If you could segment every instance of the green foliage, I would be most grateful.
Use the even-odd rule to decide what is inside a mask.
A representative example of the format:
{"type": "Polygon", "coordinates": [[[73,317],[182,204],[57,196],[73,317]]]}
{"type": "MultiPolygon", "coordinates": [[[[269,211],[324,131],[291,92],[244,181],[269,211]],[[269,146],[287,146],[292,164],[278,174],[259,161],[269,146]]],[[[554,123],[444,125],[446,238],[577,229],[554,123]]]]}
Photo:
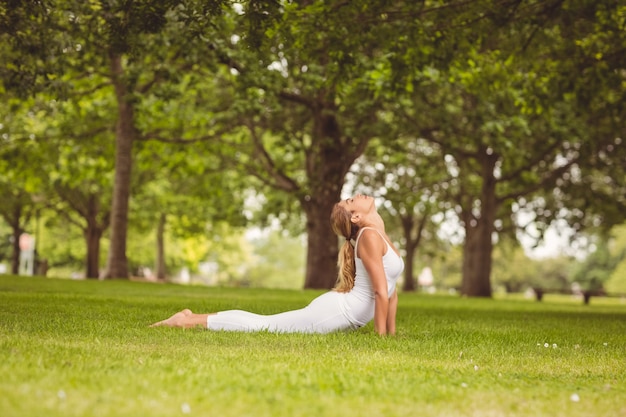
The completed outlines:
{"type": "Polygon", "coordinates": [[[609,294],[617,294],[626,295],[626,225],[622,225],[613,228],[611,233],[612,237],[612,241],[610,243],[610,250],[613,255],[621,258],[605,284],[605,288],[609,294]]]}
{"type": "Polygon", "coordinates": [[[306,246],[302,236],[293,237],[284,232],[271,231],[251,241],[254,248],[253,261],[248,267],[245,276],[245,280],[251,287],[282,288],[296,289],[302,287],[301,279],[304,275],[306,246]]]}
{"type": "Polygon", "coordinates": [[[3,218],[0,218],[0,265],[1,263],[8,272],[10,269],[11,243],[11,231],[6,223],[3,218]]]}
{"type": "Polygon", "coordinates": [[[581,285],[583,290],[589,290],[593,291],[602,290],[606,281],[607,281],[615,269],[619,261],[625,257],[623,253],[616,256],[611,253],[606,238],[600,238],[596,244],[595,250],[588,255],[575,271],[572,278],[576,282],[581,285]]]}
{"type": "Polygon", "coordinates": [[[567,292],[571,291],[572,287],[574,269],[577,267],[578,263],[575,259],[565,256],[559,256],[559,257],[536,260],[532,260],[533,264],[537,265],[536,275],[528,282],[532,287],[548,291],[567,292]]]}
{"type": "Polygon", "coordinates": [[[614,294],[619,295],[623,297],[626,292],[626,260],[623,259],[621,262],[619,262],[606,282],[604,286],[608,294],[614,294]]]}
{"type": "Polygon", "coordinates": [[[537,285],[550,275],[539,275],[539,265],[528,258],[521,247],[517,245],[506,245],[501,243],[495,249],[493,255],[493,269],[492,276],[494,285],[503,287],[507,293],[522,292],[531,286],[537,285]]]}
{"type": "MultiPolygon", "coordinates": [[[[526,4],[510,9],[491,6],[484,11],[485,2],[466,2],[436,11],[441,33],[425,31],[426,39],[438,43],[438,35],[445,37],[434,54],[437,58],[426,64],[410,55],[416,64],[412,72],[404,70],[378,73],[396,79],[388,84],[411,86],[396,90],[395,103],[389,106],[402,135],[425,139],[440,147],[452,179],[441,198],[453,206],[466,230],[466,246],[480,235],[483,239],[471,252],[489,252],[493,233],[513,235],[516,227],[511,215],[513,206],[525,206],[536,213],[535,221],[547,225],[559,218],[564,218],[577,230],[603,225],[608,227],[623,220],[624,207],[622,162],[621,129],[617,128],[624,114],[623,101],[605,100],[606,95],[617,98],[623,95],[623,76],[615,76],[624,65],[616,57],[624,46],[623,7],[615,3],[589,4],[526,4]]],[[[488,267],[480,271],[464,270],[464,282],[479,287],[473,279],[483,282],[489,279],[488,267]]],[[[482,260],[474,265],[486,265],[487,261],[482,260]]],[[[489,296],[488,284],[486,290],[480,295],[489,296]]]]}
{"type": "MultiPolygon", "coordinates": [[[[512,212],[517,206],[533,211],[540,232],[558,218],[565,218],[575,230],[607,229],[622,222],[626,213],[623,132],[625,94],[623,72],[625,6],[617,2],[525,2],[513,4],[479,0],[465,2],[309,1],[305,2],[176,0],[131,2],[74,0],[22,2],[8,0],[0,2],[0,195],[0,213],[23,211],[13,223],[23,229],[44,200],[79,228],[86,226],[75,202],[97,201],[100,208],[99,228],[106,229],[111,202],[113,142],[119,99],[111,84],[125,87],[123,102],[133,107],[135,136],[130,229],[138,236],[148,236],[164,214],[170,239],[195,240],[211,222],[228,221],[240,227],[248,222],[266,225],[277,219],[297,237],[306,225],[327,223],[327,213],[314,211],[336,198],[353,161],[366,150],[371,170],[356,172],[363,184],[387,198],[391,215],[414,213],[415,226],[427,217],[440,220],[462,213],[467,224],[484,219],[498,235],[516,235],[512,212]],[[262,206],[252,214],[242,211],[251,189],[262,206]],[[124,74],[120,79],[111,76],[111,55],[120,55],[124,74]],[[491,195],[481,193],[491,175],[496,184],[491,195]],[[493,197],[496,215],[482,211],[493,197]]],[[[428,254],[445,251],[435,237],[436,223],[427,223],[428,254]]],[[[133,244],[135,257],[148,262],[148,250],[133,244]]],[[[173,268],[186,262],[175,256],[173,268]]],[[[507,277],[503,282],[517,282],[521,277],[507,277]]]]}
{"type": "Polygon", "coordinates": [[[43,62],[49,52],[49,38],[45,35],[50,26],[49,11],[45,2],[31,1],[24,2],[9,0],[3,0],[0,4],[0,52],[2,59],[0,66],[0,94],[10,93],[24,97],[36,90],[41,79],[45,77],[47,71],[43,62]]]}
{"type": "Polygon", "coordinates": [[[572,268],[577,263],[574,259],[563,256],[559,257],[540,259],[531,259],[517,243],[511,244],[500,242],[495,249],[493,255],[493,278],[495,286],[502,286],[507,293],[523,292],[528,289],[537,289],[547,292],[566,293],[571,290],[572,276],[572,268]]]}
{"type": "MultiPolygon", "coordinates": [[[[175,227],[168,227],[164,235],[165,245],[165,261],[167,268],[166,281],[178,282],[181,278],[181,272],[184,268],[190,273],[190,283],[197,284],[238,286],[245,282],[245,269],[252,264],[252,248],[245,238],[243,229],[230,226],[223,222],[205,223],[202,234],[198,232],[180,234],[176,232],[175,227]],[[202,268],[209,268],[205,272],[202,268]]],[[[133,275],[146,275],[155,274],[156,242],[155,230],[147,231],[130,228],[128,247],[130,269],[133,275]]]]}
{"type": "Polygon", "coordinates": [[[216,266],[214,273],[208,277],[207,283],[238,286],[245,282],[245,275],[246,265],[251,263],[252,251],[251,245],[245,239],[244,230],[231,227],[226,222],[212,224],[207,230],[205,236],[198,236],[184,240],[182,244],[178,246],[177,250],[186,261],[188,266],[192,271],[196,270],[198,264],[203,261],[211,263],[216,266]]]}
{"type": "Polygon", "coordinates": [[[356,332],[324,335],[222,333],[146,327],[150,323],[163,318],[186,306],[195,311],[212,311],[235,307],[269,314],[303,306],[320,292],[212,288],[146,284],[116,281],[77,281],[0,276],[0,369],[2,373],[0,407],[6,417],[46,415],[52,417],[142,415],[159,416],[186,415],[239,416],[253,414],[257,416],[414,416],[417,409],[430,416],[492,415],[554,417],[597,417],[623,415],[626,389],[623,355],[626,344],[626,310],[615,299],[585,307],[558,296],[542,304],[517,299],[485,300],[400,294],[397,337],[381,338],[375,335],[371,324],[356,332]]]}
{"type": "Polygon", "coordinates": [[[434,285],[439,291],[448,292],[454,292],[460,288],[462,277],[462,246],[449,244],[442,250],[438,250],[428,254],[429,243],[424,244],[426,250],[418,250],[418,262],[416,263],[417,269],[415,272],[416,277],[424,267],[430,267],[432,271],[434,279],[434,285]]]}
{"type": "Polygon", "coordinates": [[[86,245],[81,230],[68,224],[67,220],[52,211],[44,211],[40,219],[41,223],[39,228],[38,245],[38,251],[40,258],[45,259],[48,263],[48,276],[60,278],[78,276],[83,278],[85,269],[86,245]]]}

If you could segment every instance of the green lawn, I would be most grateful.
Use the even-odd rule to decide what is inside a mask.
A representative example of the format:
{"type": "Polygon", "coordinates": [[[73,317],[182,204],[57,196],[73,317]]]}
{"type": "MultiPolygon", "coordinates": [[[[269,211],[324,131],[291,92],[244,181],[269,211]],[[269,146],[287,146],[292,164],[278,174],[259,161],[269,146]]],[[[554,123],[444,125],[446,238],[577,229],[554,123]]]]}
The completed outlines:
{"type": "Polygon", "coordinates": [[[626,416],[626,303],[617,299],[594,298],[589,306],[562,296],[547,296],[543,303],[520,299],[487,300],[400,293],[397,337],[384,339],[374,335],[371,325],[356,332],[326,335],[248,334],[146,327],[149,323],[163,318],[184,307],[205,312],[229,308],[243,308],[266,314],[303,306],[318,293],[311,291],[205,288],[117,281],[95,282],[0,276],[0,415],[4,417],[53,416],[273,416],[552,416],[626,416]]]}

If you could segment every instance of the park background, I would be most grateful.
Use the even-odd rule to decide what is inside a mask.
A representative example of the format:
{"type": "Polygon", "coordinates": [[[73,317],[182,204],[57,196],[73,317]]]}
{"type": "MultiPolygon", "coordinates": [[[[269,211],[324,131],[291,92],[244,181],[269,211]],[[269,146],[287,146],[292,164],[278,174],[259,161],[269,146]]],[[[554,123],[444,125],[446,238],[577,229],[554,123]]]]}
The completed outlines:
{"type": "Polygon", "coordinates": [[[577,417],[625,415],[626,283],[626,150],[624,144],[626,105],[626,4],[611,0],[354,0],[241,0],[0,0],[0,265],[0,412],[4,416],[218,415],[223,416],[438,416],[577,417]],[[335,283],[338,241],[329,228],[329,212],[337,200],[358,192],[374,196],[407,265],[399,297],[397,337],[376,337],[371,324],[352,332],[323,335],[213,332],[147,327],[185,307],[201,312],[237,308],[268,314],[301,307],[335,283]],[[433,283],[420,273],[429,267],[433,283]]]}
{"type": "Polygon", "coordinates": [[[495,292],[551,291],[619,295],[626,293],[624,148],[626,12],[620,2],[552,1],[374,2],[186,1],[67,1],[4,3],[0,10],[2,45],[0,124],[0,264],[4,272],[78,278],[140,278],[215,285],[324,289],[335,284],[337,243],[327,220],[333,203],[355,192],[375,195],[393,240],[403,249],[407,267],[402,287],[406,292],[420,289],[419,274],[429,268],[435,281],[423,277],[421,288],[488,298],[495,292]],[[533,246],[554,244],[547,234],[561,234],[557,250],[541,258],[533,246]]]}

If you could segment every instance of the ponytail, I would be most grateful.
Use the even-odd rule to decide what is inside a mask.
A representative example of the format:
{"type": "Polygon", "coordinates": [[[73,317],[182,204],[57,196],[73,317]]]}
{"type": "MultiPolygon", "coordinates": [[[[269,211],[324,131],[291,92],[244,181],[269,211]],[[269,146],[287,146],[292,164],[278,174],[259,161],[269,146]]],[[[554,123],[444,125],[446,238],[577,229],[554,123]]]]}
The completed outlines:
{"type": "Polygon", "coordinates": [[[334,232],[339,236],[345,238],[345,241],[340,249],[338,256],[338,275],[337,282],[334,289],[339,292],[348,292],[354,287],[356,270],[355,259],[355,254],[354,247],[351,242],[351,239],[356,237],[358,227],[351,222],[351,213],[337,204],[334,205],[331,215],[331,225],[334,232]]]}
{"type": "Polygon", "coordinates": [[[341,292],[349,292],[354,286],[356,269],[354,255],[354,248],[350,240],[346,240],[339,251],[338,260],[338,265],[339,269],[337,282],[335,288],[336,291],[341,292]]]}

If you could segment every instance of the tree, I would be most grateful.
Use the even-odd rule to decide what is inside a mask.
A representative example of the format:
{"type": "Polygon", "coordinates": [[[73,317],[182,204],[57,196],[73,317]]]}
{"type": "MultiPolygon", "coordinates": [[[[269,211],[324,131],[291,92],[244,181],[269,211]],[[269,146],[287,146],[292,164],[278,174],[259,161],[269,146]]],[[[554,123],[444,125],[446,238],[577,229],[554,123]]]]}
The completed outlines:
{"type": "MultiPolygon", "coordinates": [[[[131,3],[130,5],[102,4],[102,13],[87,14],[87,20],[91,20],[103,31],[92,35],[99,36],[103,43],[94,43],[106,55],[110,72],[110,79],[114,87],[116,100],[118,105],[118,116],[116,127],[115,175],[111,213],[111,242],[104,276],[109,278],[118,277],[127,277],[129,273],[126,254],[126,240],[132,164],[132,147],[137,135],[134,95],[146,91],[160,76],[154,71],[147,82],[139,83],[135,72],[145,67],[142,61],[148,57],[141,53],[141,48],[146,47],[146,43],[140,42],[142,35],[157,34],[166,23],[165,14],[176,2],[168,2],[131,3]],[[133,69],[132,62],[141,62],[140,66],[133,69]],[[125,59],[131,51],[132,60],[125,59]]],[[[97,63],[98,67],[102,67],[102,63],[97,63]]]]}
{"type": "MultiPolygon", "coordinates": [[[[111,212],[111,244],[104,275],[108,277],[124,277],[128,275],[126,252],[126,241],[134,143],[141,133],[137,128],[136,109],[142,95],[183,68],[191,68],[192,63],[199,63],[199,41],[191,36],[181,35],[186,20],[203,20],[218,15],[222,2],[166,1],[132,2],[121,4],[112,1],[82,2],[68,0],[54,4],[43,13],[47,23],[39,32],[46,41],[47,51],[43,57],[50,69],[45,75],[49,78],[56,79],[59,93],[78,95],[89,93],[111,86],[117,107],[115,126],[115,174],[111,212]],[[75,80],[93,79],[104,80],[101,84],[94,82],[85,90],[80,91],[75,80]],[[169,43],[170,48],[162,48],[163,43],[169,43]],[[194,53],[185,54],[190,48],[194,53]]],[[[33,10],[25,5],[16,16],[33,16],[33,10]]],[[[22,53],[28,57],[28,50],[22,53]]]]}
{"type": "Polygon", "coordinates": [[[537,274],[531,278],[527,283],[533,288],[537,300],[541,301],[544,293],[549,292],[569,293],[571,291],[572,273],[573,265],[577,264],[574,258],[567,256],[559,256],[559,257],[536,260],[534,262],[537,266],[537,274]]]}
{"type": "MultiPolygon", "coordinates": [[[[129,200],[133,185],[133,162],[143,140],[205,144],[195,148],[207,156],[216,154],[255,178],[251,183],[281,220],[297,205],[304,212],[309,243],[305,287],[328,288],[335,282],[337,245],[327,220],[352,164],[373,141],[387,147],[400,137],[408,144],[417,138],[430,141],[450,179],[442,206],[456,210],[465,230],[464,294],[490,296],[491,251],[496,237],[510,222],[515,206],[536,207],[537,221],[549,222],[568,208],[572,223],[615,222],[623,217],[624,167],[620,128],[624,113],[623,58],[624,33],[619,20],[624,7],[610,2],[565,4],[556,0],[538,3],[476,0],[442,4],[378,1],[285,3],[257,0],[233,4],[187,0],[132,2],[92,1],[65,0],[43,7],[41,3],[12,4],[0,11],[2,89],[16,93],[44,90],[68,101],[97,92],[109,94],[117,109],[110,128],[116,139],[116,177],[111,205],[111,245],[105,276],[127,276],[126,242],[129,200]]],[[[153,219],[168,219],[165,211],[153,219]]]]}
{"type": "MultiPolygon", "coordinates": [[[[48,208],[52,210],[69,225],[77,227],[81,232],[85,242],[85,277],[90,278],[98,278],[100,274],[100,244],[102,236],[109,227],[114,166],[113,167],[114,144],[111,126],[113,122],[115,105],[109,91],[103,88],[88,95],[79,94],[64,101],[56,101],[47,94],[39,93],[37,105],[32,108],[33,117],[28,120],[29,134],[38,139],[36,145],[41,156],[39,164],[34,172],[44,185],[42,190],[46,200],[48,208]]],[[[75,81],[74,86],[77,90],[83,91],[89,88],[91,83],[100,81],[94,75],[88,84],[75,81]]]]}
{"type": "MultiPolygon", "coordinates": [[[[618,64],[613,54],[607,62],[587,61],[587,53],[566,57],[563,52],[577,49],[576,42],[592,41],[596,28],[606,23],[612,24],[604,33],[619,39],[616,21],[606,22],[606,15],[581,18],[570,38],[562,37],[556,26],[583,13],[580,9],[554,9],[555,4],[546,4],[547,15],[535,21],[539,9],[520,8],[511,13],[501,10],[481,16],[475,8],[457,18],[463,21],[473,14],[480,23],[471,25],[471,34],[463,29],[451,34],[456,41],[462,33],[468,36],[461,55],[444,66],[433,65],[429,70],[415,73],[412,81],[415,85],[405,96],[412,97],[410,102],[401,101],[396,112],[404,118],[408,134],[418,135],[439,146],[445,156],[449,173],[455,177],[449,193],[465,232],[462,293],[469,296],[491,296],[492,249],[498,232],[510,219],[514,203],[534,201],[537,195],[549,195],[551,204],[556,200],[577,204],[571,197],[582,189],[566,186],[576,182],[578,170],[596,169],[612,170],[620,157],[618,134],[615,123],[623,112],[620,103],[614,102],[609,106],[600,104],[602,95],[582,83],[577,71],[574,79],[571,66],[580,66],[591,83],[603,76],[602,92],[619,95],[619,81],[611,73],[618,64]],[[582,107],[577,93],[596,101],[599,112],[582,107]],[[568,74],[560,70],[563,61],[567,62],[568,74]],[[606,159],[605,165],[598,164],[598,159],[606,159]]],[[[612,207],[596,207],[599,212],[613,211],[622,204],[620,198],[612,207]]],[[[554,216],[551,206],[544,214],[554,216]]]]}
{"type": "MultiPolygon", "coordinates": [[[[83,109],[93,107],[90,102],[112,98],[118,113],[108,120],[109,126],[101,126],[91,132],[101,134],[114,131],[115,145],[115,181],[110,211],[111,231],[111,246],[104,276],[128,276],[126,242],[129,201],[132,186],[132,163],[137,140],[162,140],[185,144],[219,137],[224,131],[209,132],[213,120],[207,120],[207,102],[190,95],[183,105],[183,95],[193,93],[196,84],[208,84],[218,61],[210,52],[213,46],[205,39],[218,40],[222,35],[228,39],[231,33],[215,35],[216,31],[228,27],[227,19],[220,19],[224,2],[186,1],[132,2],[121,5],[110,1],[76,2],[67,0],[40,9],[28,3],[13,6],[6,15],[6,32],[17,37],[10,37],[3,54],[11,60],[28,62],[27,69],[38,88],[15,88],[17,92],[39,93],[44,91],[47,97],[60,98],[83,109]],[[191,111],[193,122],[185,126],[186,116],[168,126],[162,123],[173,119],[165,112],[189,107],[195,101],[196,106],[191,111]],[[16,30],[8,23],[16,23],[16,30]],[[28,37],[24,33],[38,35],[28,37]]],[[[57,180],[57,191],[75,203],[77,188],[61,187],[57,180]]],[[[108,220],[95,228],[99,237],[108,224],[108,220]]],[[[13,66],[8,65],[2,69],[11,77],[13,66]]],[[[239,200],[231,199],[232,207],[225,212],[231,212],[239,200]]],[[[209,97],[217,90],[199,92],[209,97]]],[[[94,115],[84,111],[79,116],[88,118],[94,115]]],[[[77,132],[65,131],[73,139],[77,132]]],[[[90,277],[96,269],[88,266],[90,277]]],[[[44,141],[48,138],[41,135],[37,139],[44,141]]],[[[92,160],[102,158],[97,154],[92,160]]],[[[147,176],[141,173],[135,177],[147,176]]]]}
{"type": "MultiPolygon", "coordinates": [[[[306,216],[307,250],[306,288],[331,288],[336,280],[337,240],[330,228],[329,218],[333,205],[341,198],[341,189],[351,165],[364,151],[369,141],[381,131],[382,127],[376,116],[378,101],[369,81],[376,59],[382,52],[377,34],[381,22],[379,5],[356,4],[311,2],[300,4],[285,4],[278,19],[265,33],[258,54],[249,55],[244,42],[233,45],[229,55],[232,69],[236,74],[237,91],[241,94],[237,103],[243,111],[235,115],[245,127],[240,134],[247,139],[234,138],[229,142],[237,164],[260,181],[265,190],[276,190],[294,197],[306,216]],[[365,22],[358,34],[354,33],[351,26],[354,21],[365,22]]],[[[274,193],[266,193],[268,211],[275,204],[284,205],[284,198],[274,193]]]]}
{"type": "Polygon", "coordinates": [[[538,271],[539,265],[533,260],[528,258],[521,247],[515,242],[506,242],[509,244],[502,244],[505,242],[500,242],[493,252],[493,266],[492,277],[494,285],[503,287],[507,293],[521,292],[528,288],[535,278],[539,275],[538,271]]]}
{"type": "Polygon", "coordinates": [[[134,228],[141,231],[153,230],[156,234],[155,276],[159,279],[166,279],[166,237],[181,240],[206,235],[211,228],[210,223],[225,222],[235,227],[242,227],[248,223],[243,210],[246,188],[245,178],[234,171],[225,169],[216,153],[206,151],[206,144],[188,144],[139,141],[136,147],[137,178],[133,191],[134,203],[131,207],[131,217],[134,228]]]}
{"type": "Polygon", "coordinates": [[[541,301],[545,293],[569,293],[571,289],[571,275],[572,265],[576,263],[575,259],[565,256],[541,259],[534,259],[529,257],[518,242],[512,239],[508,239],[499,242],[493,253],[493,272],[492,276],[494,284],[503,287],[507,293],[521,292],[528,289],[532,289],[537,300],[541,301]]]}
{"type": "Polygon", "coordinates": [[[91,91],[92,86],[104,83],[103,76],[94,75],[86,79],[73,80],[73,91],[67,95],[67,100],[57,100],[57,95],[50,90],[40,91],[31,99],[12,99],[11,120],[7,125],[7,136],[11,141],[9,145],[19,153],[13,160],[12,169],[19,169],[18,174],[24,178],[23,182],[38,185],[30,185],[30,198],[36,200],[47,209],[53,210],[70,225],[77,226],[81,231],[85,240],[85,275],[89,278],[97,278],[99,273],[100,239],[108,226],[110,209],[110,193],[113,165],[111,161],[113,153],[111,126],[114,119],[111,114],[112,105],[110,92],[104,87],[91,91]]]}
{"type": "Polygon", "coordinates": [[[11,188],[0,187],[0,192],[6,199],[7,203],[0,205],[0,214],[11,229],[11,236],[10,240],[12,248],[11,263],[11,274],[19,274],[20,256],[21,251],[20,244],[20,238],[23,233],[27,231],[27,226],[34,216],[36,208],[33,204],[29,194],[12,186],[11,188]]]}
{"type": "Polygon", "coordinates": [[[28,232],[32,221],[38,214],[42,207],[41,202],[33,198],[41,189],[41,183],[32,175],[39,163],[37,150],[29,140],[23,135],[24,129],[23,118],[26,107],[19,106],[18,102],[13,99],[1,105],[3,118],[0,124],[0,196],[0,215],[11,229],[11,272],[16,275],[19,271],[20,257],[20,237],[23,233],[28,232]]]}
{"type": "Polygon", "coordinates": [[[591,252],[573,273],[572,280],[580,285],[584,298],[584,303],[588,304],[592,295],[596,295],[604,291],[604,284],[610,277],[619,262],[624,258],[624,254],[614,255],[610,251],[607,237],[601,237],[595,245],[595,250],[591,252]]]}
{"type": "Polygon", "coordinates": [[[611,239],[609,243],[611,252],[613,255],[622,257],[621,261],[618,262],[614,270],[606,283],[605,288],[609,294],[617,294],[622,296],[626,295],[626,225],[622,224],[613,228],[611,231],[611,239]]]}

